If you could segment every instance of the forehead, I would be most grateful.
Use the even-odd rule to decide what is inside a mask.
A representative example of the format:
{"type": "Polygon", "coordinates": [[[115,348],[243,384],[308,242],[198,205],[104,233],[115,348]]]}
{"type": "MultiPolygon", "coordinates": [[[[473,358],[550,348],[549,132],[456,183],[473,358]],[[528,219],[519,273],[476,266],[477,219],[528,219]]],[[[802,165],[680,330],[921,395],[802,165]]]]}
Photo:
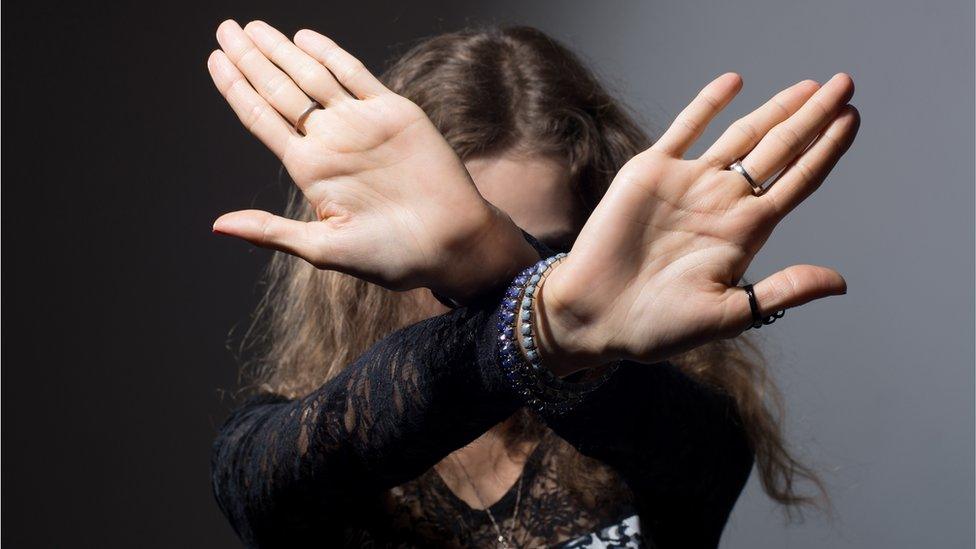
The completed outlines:
{"type": "Polygon", "coordinates": [[[482,196],[510,216],[517,225],[549,245],[564,245],[571,242],[581,227],[585,218],[581,201],[571,184],[569,171],[562,159],[540,155],[524,156],[513,154],[470,159],[464,163],[482,196]]]}

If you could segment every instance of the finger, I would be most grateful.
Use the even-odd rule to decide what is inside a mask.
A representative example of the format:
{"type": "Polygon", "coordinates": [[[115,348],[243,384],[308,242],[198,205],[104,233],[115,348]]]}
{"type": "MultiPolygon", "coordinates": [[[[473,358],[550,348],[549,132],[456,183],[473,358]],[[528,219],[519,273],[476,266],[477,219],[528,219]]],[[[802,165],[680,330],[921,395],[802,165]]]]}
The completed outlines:
{"type": "Polygon", "coordinates": [[[763,105],[730,125],[718,140],[702,155],[702,159],[719,168],[725,168],[752,150],[760,140],[765,135],[777,124],[787,119],[800,109],[821,86],[813,80],[804,80],[778,93],[763,105]]]}
{"type": "Polygon", "coordinates": [[[258,93],[276,110],[284,116],[293,125],[302,113],[309,107],[311,100],[290,77],[271,63],[235,21],[227,20],[218,27],[217,37],[222,49],[244,75],[258,93]]]}
{"type": "MultiPolygon", "coordinates": [[[[761,316],[765,318],[773,313],[802,305],[815,300],[834,295],[841,295],[847,292],[846,280],[836,271],[826,267],[811,265],[794,265],[776,273],[754,284],[753,288],[761,316]]],[[[736,318],[741,320],[740,326],[745,328],[752,324],[752,315],[747,293],[739,288],[731,288],[736,318]]]]}
{"type": "Polygon", "coordinates": [[[228,102],[246,128],[260,140],[278,157],[282,158],[291,138],[297,136],[290,124],[257,93],[246,79],[222,51],[218,50],[212,53],[208,60],[208,69],[217,88],[228,102]]]}
{"type": "Polygon", "coordinates": [[[214,223],[213,228],[214,232],[240,238],[258,246],[285,252],[300,257],[321,268],[327,268],[325,260],[328,256],[326,252],[329,239],[328,229],[321,222],[306,222],[289,219],[259,210],[241,210],[222,215],[214,223]]]}
{"type": "Polygon", "coordinates": [[[851,146],[859,129],[860,119],[858,110],[848,104],[806,151],[789,165],[768,188],[762,198],[773,203],[780,216],[784,216],[791,211],[818,188],[839,160],[851,146]]]}
{"type": "Polygon", "coordinates": [[[758,184],[762,184],[803,152],[828,123],[836,116],[838,112],[853,96],[854,88],[853,82],[849,75],[840,73],[825,84],[794,114],[771,129],[760,141],[741,161],[742,165],[758,184]]]}
{"type": "Polygon", "coordinates": [[[244,31],[267,57],[272,62],[279,67],[308,95],[323,105],[327,105],[332,101],[350,97],[325,66],[298,47],[282,33],[262,21],[252,21],[245,26],[244,31]]]}
{"type": "Polygon", "coordinates": [[[388,92],[387,88],[374,76],[366,69],[362,62],[342,49],[333,41],[325,36],[310,30],[304,29],[297,32],[294,41],[296,45],[321,63],[335,76],[339,83],[355,96],[360,99],[365,99],[388,92]]]}
{"type": "Polygon", "coordinates": [[[682,157],[698,138],[712,119],[728,105],[742,87],[742,79],[738,74],[730,72],[720,76],[703,88],[696,97],[677,117],[661,138],[650,149],[676,157],[682,157]]]}

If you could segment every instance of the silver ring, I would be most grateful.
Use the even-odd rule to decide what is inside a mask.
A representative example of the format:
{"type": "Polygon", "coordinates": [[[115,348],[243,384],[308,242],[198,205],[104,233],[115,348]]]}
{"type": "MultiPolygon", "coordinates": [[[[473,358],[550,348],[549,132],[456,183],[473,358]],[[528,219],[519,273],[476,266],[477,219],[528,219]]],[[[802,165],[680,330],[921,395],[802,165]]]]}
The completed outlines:
{"type": "Polygon", "coordinates": [[[316,101],[312,101],[310,105],[299,115],[294,126],[295,131],[300,135],[304,137],[306,135],[304,125],[309,115],[315,111],[321,109],[322,105],[316,101]]]}
{"type": "Polygon", "coordinates": [[[756,183],[743,166],[740,161],[736,161],[727,168],[742,175],[747,181],[751,187],[754,195],[758,196],[762,195],[765,190],[762,185],[756,183]]]}

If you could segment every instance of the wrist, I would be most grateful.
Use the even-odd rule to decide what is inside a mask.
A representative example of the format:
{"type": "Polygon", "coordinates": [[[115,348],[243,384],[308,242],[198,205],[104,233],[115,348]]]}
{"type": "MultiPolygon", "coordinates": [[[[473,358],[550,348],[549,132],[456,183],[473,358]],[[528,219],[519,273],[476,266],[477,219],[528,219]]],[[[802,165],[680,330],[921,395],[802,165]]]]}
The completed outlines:
{"type": "Polygon", "coordinates": [[[520,270],[538,260],[540,255],[524,238],[521,231],[507,215],[489,204],[474,236],[461,242],[454,253],[449,253],[446,262],[451,268],[442,270],[440,278],[444,283],[439,288],[430,288],[441,296],[450,298],[462,304],[470,302],[482,293],[505,284],[513,278],[520,270]]]}
{"type": "MultiPolygon", "coordinates": [[[[512,388],[533,410],[544,415],[561,415],[576,407],[589,394],[604,384],[614,373],[620,364],[612,363],[600,369],[597,377],[587,374],[588,380],[571,382],[562,378],[587,367],[585,362],[576,362],[583,357],[574,347],[571,353],[563,354],[571,347],[555,345],[556,337],[546,338],[546,348],[550,353],[551,364],[543,364],[542,349],[539,345],[539,326],[536,305],[545,280],[559,262],[565,259],[567,254],[561,253],[540,260],[524,269],[512,281],[502,299],[498,314],[498,359],[512,388]]],[[[552,323],[546,325],[546,333],[553,334],[552,323]]]]}
{"type": "MultiPolygon", "coordinates": [[[[534,312],[537,343],[542,362],[557,376],[565,377],[579,371],[604,365],[612,361],[596,344],[591,327],[572,315],[570,309],[558,297],[558,288],[544,283],[540,285],[534,305],[534,312]]],[[[555,265],[549,277],[551,278],[562,265],[555,265]]]]}

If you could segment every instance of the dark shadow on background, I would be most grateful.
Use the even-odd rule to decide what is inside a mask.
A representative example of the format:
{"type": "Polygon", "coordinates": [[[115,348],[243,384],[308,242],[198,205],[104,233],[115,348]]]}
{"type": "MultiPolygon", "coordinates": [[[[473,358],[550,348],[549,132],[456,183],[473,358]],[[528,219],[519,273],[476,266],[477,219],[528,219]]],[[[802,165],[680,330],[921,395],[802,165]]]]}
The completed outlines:
{"type": "Polygon", "coordinates": [[[290,34],[306,25],[329,34],[376,70],[418,38],[463,25],[463,2],[398,3],[366,2],[81,3],[34,2],[5,5],[3,43],[4,179],[5,335],[3,395],[3,542],[13,547],[237,547],[238,542],[213,501],[208,475],[210,442],[230,403],[219,401],[217,388],[234,389],[237,366],[225,345],[231,327],[244,328],[257,298],[254,285],[269,253],[210,233],[211,222],[221,213],[251,206],[280,211],[289,177],[278,178],[278,161],[244,130],[209,81],[205,60],[216,44],[213,31],[223,18],[264,19],[290,34]]]}

